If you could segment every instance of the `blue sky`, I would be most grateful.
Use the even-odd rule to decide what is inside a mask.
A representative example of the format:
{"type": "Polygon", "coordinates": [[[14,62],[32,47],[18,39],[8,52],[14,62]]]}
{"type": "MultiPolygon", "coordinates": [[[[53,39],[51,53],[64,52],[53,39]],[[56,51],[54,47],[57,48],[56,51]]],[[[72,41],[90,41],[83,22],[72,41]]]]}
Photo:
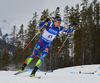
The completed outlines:
{"type": "MultiPolygon", "coordinates": [[[[42,11],[45,9],[49,9],[49,12],[51,12],[55,10],[57,8],[55,7],[60,7],[60,13],[62,17],[63,15],[63,11],[66,5],[70,6],[68,7],[74,6],[74,8],[77,3],[81,4],[82,2],[82,0],[0,0],[0,20],[6,19],[4,20],[6,20],[12,25],[16,25],[18,27],[22,24],[24,24],[26,28],[27,24],[28,26],[29,19],[30,21],[33,16],[33,13],[38,12],[36,13],[40,16],[42,11]]],[[[90,0],[88,1],[92,1],[94,0],[90,0]]],[[[99,3],[100,0],[98,0],[99,3]]]]}

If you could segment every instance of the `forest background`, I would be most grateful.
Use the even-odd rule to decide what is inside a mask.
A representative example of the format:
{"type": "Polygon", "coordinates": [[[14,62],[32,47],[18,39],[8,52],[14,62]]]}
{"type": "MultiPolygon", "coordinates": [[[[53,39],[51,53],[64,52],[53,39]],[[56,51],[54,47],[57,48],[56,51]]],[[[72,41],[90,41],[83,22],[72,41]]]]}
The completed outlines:
{"type": "MultiPolygon", "coordinates": [[[[81,4],[82,9],[80,11],[79,4],[76,4],[75,8],[73,7],[69,8],[69,5],[65,6],[64,11],[64,15],[62,19],[63,25],[67,26],[66,27],[66,28],[70,28],[74,21],[75,21],[79,22],[75,29],[73,33],[71,33],[63,47],[57,57],[55,57],[58,51],[65,39],[68,35],[67,33],[62,32],[56,37],[51,45],[48,53],[44,60],[44,61],[41,67],[39,68],[42,70],[52,70],[65,67],[80,65],[95,64],[100,64],[100,23],[100,2],[99,2],[96,0],[90,3],[88,3],[88,0],[83,0],[83,2],[81,4]]],[[[39,23],[43,21],[47,18],[50,18],[50,21],[53,21],[54,17],[59,15],[60,17],[60,11],[56,10],[50,13],[48,8],[47,10],[43,10],[41,17],[38,20],[38,17],[37,12],[34,13],[32,18],[29,22],[28,27],[28,29],[25,29],[23,23],[20,27],[20,29],[17,34],[16,31],[16,25],[13,26],[11,35],[13,36],[13,43],[5,43],[4,44],[5,38],[1,38],[4,40],[0,40],[2,43],[0,46],[1,50],[0,51],[0,70],[2,70],[7,67],[10,66],[14,68],[12,69],[19,69],[28,56],[30,56],[42,33],[44,29],[41,30],[41,31],[31,43],[25,50],[23,53],[21,53],[22,51],[30,41],[37,33],[40,28],[38,26],[39,23]],[[13,46],[10,48],[13,48],[12,52],[9,52],[8,46],[11,45],[13,46]]],[[[34,68],[35,65],[37,60],[38,60],[41,52],[33,59],[33,61],[29,64],[28,68],[34,68]]]]}

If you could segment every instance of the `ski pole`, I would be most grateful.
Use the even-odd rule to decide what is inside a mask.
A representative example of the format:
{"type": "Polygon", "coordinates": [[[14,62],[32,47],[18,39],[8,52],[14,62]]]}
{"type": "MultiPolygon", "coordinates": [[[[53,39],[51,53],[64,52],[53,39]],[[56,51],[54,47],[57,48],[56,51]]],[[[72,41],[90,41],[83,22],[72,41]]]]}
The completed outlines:
{"type": "Polygon", "coordinates": [[[64,44],[68,38],[71,32],[71,30],[68,34],[68,35],[64,41],[62,45],[56,55],[56,58],[62,48],[64,44]]]}
{"type": "Polygon", "coordinates": [[[13,63],[18,59],[21,54],[22,52],[23,54],[23,52],[28,46],[32,41],[38,34],[44,26],[44,24],[38,31],[36,34],[26,46],[20,54],[14,61],[13,63]]]}
{"type": "MultiPolygon", "coordinates": [[[[32,41],[36,36],[37,34],[38,36],[38,34],[40,31],[44,26],[44,24],[37,33],[32,39],[31,40],[23,50],[21,53],[25,50],[32,41]]],[[[59,7],[55,8],[58,10],[61,8],[59,7]]]]}
{"type": "Polygon", "coordinates": [[[32,41],[38,34],[40,31],[44,26],[44,24],[38,31],[36,34],[26,46],[21,53],[25,50],[32,41]]]}
{"type": "Polygon", "coordinates": [[[38,31],[36,34],[26,46],[21,53],[25,50],[32,41],[38,34],[44,26],[44,24],[38,31]]]}

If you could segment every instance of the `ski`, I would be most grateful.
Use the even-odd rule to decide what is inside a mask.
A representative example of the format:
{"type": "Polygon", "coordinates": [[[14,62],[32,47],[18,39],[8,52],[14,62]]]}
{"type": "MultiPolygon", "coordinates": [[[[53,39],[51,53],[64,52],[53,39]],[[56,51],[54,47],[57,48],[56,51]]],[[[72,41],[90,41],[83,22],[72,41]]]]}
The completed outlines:
{"type": "Polygon", "coordinates": [[[72,74],[94,74],[94,72],[84,72],[78,71],[80,72],[69,72],[72,74]]]}
{"type": "Polygon", "coordinates": [[[69,72],[72,74],[81,74],[83,73],[75,72],[69,72]]]}
{"type": "Polygon", "coordinates": [[[29,75],[29,77],[34,78],[42,79],[40,78],[42,77],[33,76],[29,75]]]}
{"type": "Polygon", "coordinates": [[[14,73],[14,75],[17,75],[23,73],[28,71],[21,71],[23,72],[17,71],[19,72],[14,73]]]}

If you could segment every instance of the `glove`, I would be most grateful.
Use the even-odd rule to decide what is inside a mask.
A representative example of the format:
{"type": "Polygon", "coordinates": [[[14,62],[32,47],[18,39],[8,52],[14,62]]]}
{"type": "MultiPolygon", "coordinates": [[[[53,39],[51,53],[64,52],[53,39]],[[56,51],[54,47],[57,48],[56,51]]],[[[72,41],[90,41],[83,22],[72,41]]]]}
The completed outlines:
{"type": "Polygon", "coordinates": [[[72,24],[76,26],[78,23],[76,21],[72,24]]]}
{"type": "Polygon", "coordinates": [[[44,21],[47,22],[51,19],[48,18],[44,21]]]}

